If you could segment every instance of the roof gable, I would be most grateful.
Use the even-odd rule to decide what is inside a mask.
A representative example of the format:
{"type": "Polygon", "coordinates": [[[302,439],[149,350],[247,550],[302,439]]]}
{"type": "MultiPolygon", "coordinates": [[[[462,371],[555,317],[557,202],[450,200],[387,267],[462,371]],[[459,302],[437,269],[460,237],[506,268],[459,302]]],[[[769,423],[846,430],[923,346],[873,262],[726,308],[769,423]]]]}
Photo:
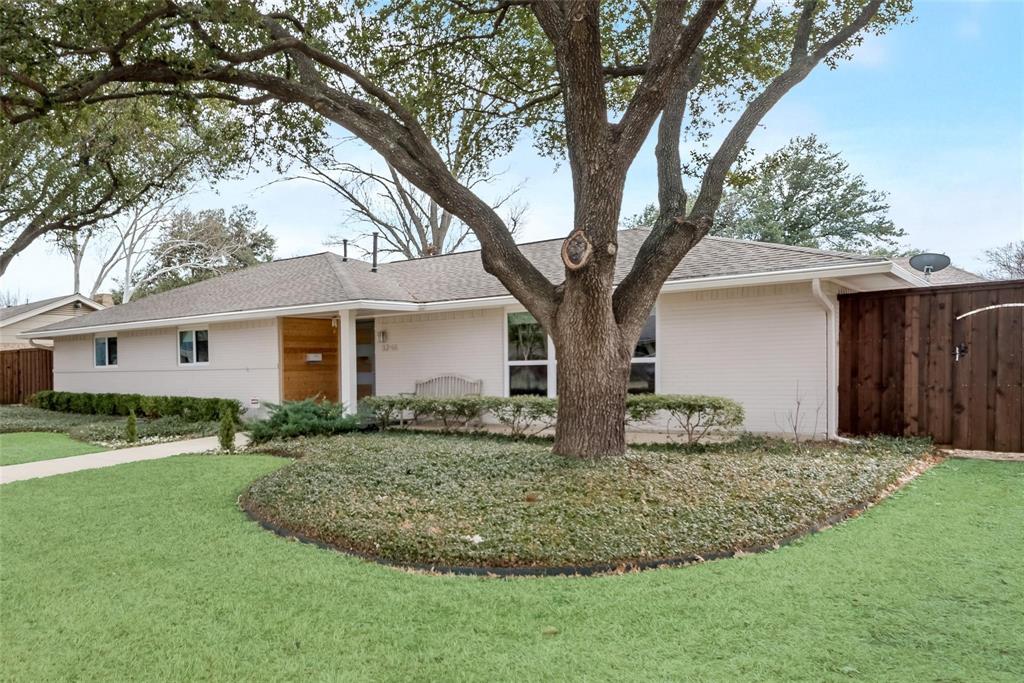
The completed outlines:
{"type": "Polygon", "coordinates": [[[102,310],[104,306],[80,294],[68,294],[19,305],[0,308],[0,327],[12,324],[42,314],[70,303],[78,302],[95,310],[102,310]]]}

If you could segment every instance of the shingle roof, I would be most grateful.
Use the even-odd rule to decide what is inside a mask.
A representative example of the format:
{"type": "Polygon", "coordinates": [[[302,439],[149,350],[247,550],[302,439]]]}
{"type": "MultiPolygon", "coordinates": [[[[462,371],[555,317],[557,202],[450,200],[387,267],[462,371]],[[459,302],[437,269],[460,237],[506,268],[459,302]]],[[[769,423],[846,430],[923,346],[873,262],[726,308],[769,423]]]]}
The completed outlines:
{"type": "MultiPolygon", "coordinates": [[[[941,285],[964,284],[979,282],[985,282],[986,279],[971,272],[954,266],[949,266],[942,270],[932,273],[929,282],[933,285],[941,285]]],[[[916,272],[910,265],[910,258],[897,258],[892,261],[907,270],[912,272],[916,272]]]]}
{"type": "MultiPolygon", "coordinates": [[[[328,252],[267,263],[93,313],[85,317],[41,328],[49,331],[210,314],[358,300],[397,301],[420,303],[507,295],[507,291],[497,279],[483,271],[479,250],[440,256],[381,264],[377,273],[370,272],[370,264],[356,259],[342,260],[341,256],[328,252]]],[[[877,262],[878,258],[775,244],[709,237],[698,243],[667,279],[678,280],[877,262]]],[[[560,254],[562,238],[519,245],[524,254],[554,283],[563,280],[564,270],[560,254]]],[[[619,232],[619,254],[616,281],[624,277],[648,231],[636,229],[619,232]]]]}
{"type": "MultiPolygon", "coordinates": [[[[0,322],[25,314],[37,309],[43,309],[62,300],[75,296],[74,294],[66,294],[58,296],[14,306],[9,306],[0,308],[0,322]]],[[[81,299],[87,301],[92,301],[82,295],[81,299]]]]}
{"type": "Polygon", "coordinates": [[[411,296],[390,279],[371,272],[369,263],[351,259],[347,261],[329,251],[306,256],[279,260],[251,267],[96,312],[87,317],[53,324],[41,329],[52,330],[170,318],[362,299],[409,301],[411,296]]]}
{"type": "MultiPolygon", "coordinates": [[[[718,276],[746,274],[838,265],[862,262],[880,262],[879,258],[784,245],[706,236],[687,254],[669,277],[668,281],[718,276]]],[[[483,271],[479,250],[382,264],[381,272],[392,276],[419,301],[443,301],[504,295],[508,292],[497,279],[483,271]]],[[[564,277],[564,266],[561,259],[562,238],[520,245],[521,252],[552,282],[560,282],[564,277]]],[[[619,252],[615,280],[619,281],[627,274],[640,247],[650,231],[645,229],[621,230],[618,235],[619,252]]]]}

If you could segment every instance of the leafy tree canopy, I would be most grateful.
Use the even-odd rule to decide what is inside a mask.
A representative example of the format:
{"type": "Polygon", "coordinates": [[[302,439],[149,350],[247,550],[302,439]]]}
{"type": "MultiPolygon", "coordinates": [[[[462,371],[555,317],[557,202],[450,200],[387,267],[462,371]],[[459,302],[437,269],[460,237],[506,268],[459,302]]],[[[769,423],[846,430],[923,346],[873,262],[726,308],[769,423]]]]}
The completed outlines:
{"type": "MultiPolygon", "coordinates": [[[[900,246],[897,242],[907,234],[888,218],[889,205],[886,193],[869,187],[863,176],[853,173],[842,156],[812,135],[795,139],[748,169],[731,175],[711,232],[719,236],[816,248],[866,253],[889,257],[912,255],[918,251],[900,246]]],[[[657,207],[652,204],[625,222],[626,227],[651,227],[658,218],[657,207]]]]}
{"type": "Polygon", "coordinates": [[[0,206],[0,274],[32,241],[47,235],[66,235],[94,226],[159,193],[175,191],[201,174],[208,178],[224,174],[242,153],[242,132],[225,107],[207,107],[202,118],[170,118],[157,101],[144,99],[110,100],[94,107],[62,109],[45,118],[34,118],[17,126],[0,121],[0,193],[4,198],[0,206]]]}

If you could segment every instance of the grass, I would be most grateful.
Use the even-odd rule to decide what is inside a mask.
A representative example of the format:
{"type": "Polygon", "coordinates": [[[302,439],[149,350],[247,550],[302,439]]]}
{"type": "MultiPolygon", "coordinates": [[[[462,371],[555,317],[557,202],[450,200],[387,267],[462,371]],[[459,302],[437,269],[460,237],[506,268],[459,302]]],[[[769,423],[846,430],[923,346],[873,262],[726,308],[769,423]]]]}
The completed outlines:
{"type": "Polygon", "coordinates": [[[93,444],[77,441],[63,434],[53,433],[23,432],[21,433],[0,433],[0,466],[11,465],[79,455],[103,451],[104,447],[93,444]]]}
{"type": "Polygon", "coordinates": [[[102,444],[111,447],[122,447],[212,435],[218,432],[218,422],[191,422],[179,416],[170,416],[153,419],[139,417],[137,421],[139,443],[130,445],[125,438],[126,416],[88,415],[53,411],[18,405],[0,406],[0,432],[54,432],[66,434],[76,440],[102,444]]]}
{"type": "Polygon", "coordinates": [[[0,679],[15,681],[64,680],[538,680],[594,679],[875,681],[879,680],[1018,681],[1024,678],[1024,641],[1020,629],[1024,590],[1020,559],[1024,554],[1024,465],[949,460],[862,516],[775,552],[681,568],[605,577],[496,580],[410,574],[273,536],[241,514],[235,499],[249,482],[282,466],[281,459],[257,456],[183,456],[2,485],[0,497],[0,679]]]}
{"type": "Polygon", "coordinates": [[[563,459],[550,453],[550,442],[518,442],[507,439],[392,432],[313,438],[267,445],[303,454],[304,458],[253,483],[242,502],[262,519],[336,547],[358,551],[399,563],[483,567],[552,567],[645,562],[773,544],[828,517],[873,499],[930,449],[928,442],[879,439],[862,446],[814,444],[801,448],[782,441],[748,438],[732,443],[686,450],[678,447],[632,450],[626,457],[588,461],[563,459]]]}

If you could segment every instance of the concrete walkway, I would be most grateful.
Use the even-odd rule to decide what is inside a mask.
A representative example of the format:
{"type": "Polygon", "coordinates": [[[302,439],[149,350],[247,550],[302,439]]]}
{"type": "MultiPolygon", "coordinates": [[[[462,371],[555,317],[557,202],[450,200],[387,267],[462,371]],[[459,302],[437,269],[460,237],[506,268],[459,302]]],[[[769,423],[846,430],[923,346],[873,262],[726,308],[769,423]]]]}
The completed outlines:
{"type": "MultiPolygon", "coordinates": [[[[127,448],[69,457],[5,466],[0,466],[0,484],[27,479],[45,477],[83,470],[100,468],[139,461],[163,458],[180,454],[219,450],[218,438],[214,436],[206,437],[127,448]]],[[[235,439],[236,446],[240,447],[248,444],[248,435],[237,433],[235,439]]]]}
{"type": "Polygon", "coordinates": [[[1024,453],[983,451],[956,449],[942,449],[942,452],[949,457],[958,458],[1024,462],[1024,453]]]}

